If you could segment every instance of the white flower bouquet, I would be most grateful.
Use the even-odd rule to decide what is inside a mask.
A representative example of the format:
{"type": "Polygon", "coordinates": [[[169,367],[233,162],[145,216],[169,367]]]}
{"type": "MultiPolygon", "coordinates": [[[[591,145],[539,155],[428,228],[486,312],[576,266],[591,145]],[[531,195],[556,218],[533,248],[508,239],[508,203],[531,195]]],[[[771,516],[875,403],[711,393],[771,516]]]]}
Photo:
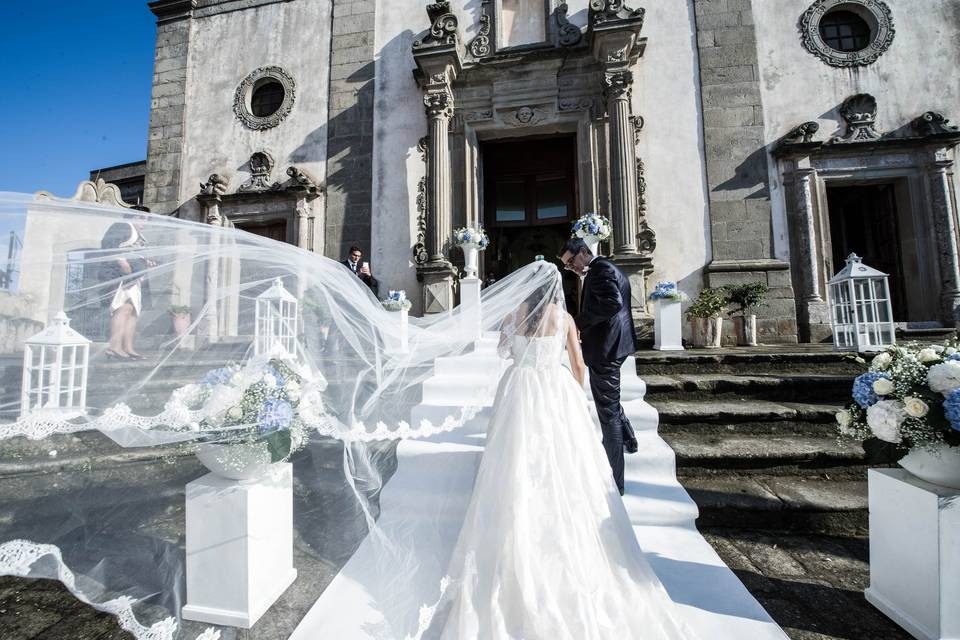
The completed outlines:
{"type": "Polygon", "coordinates": [[[407,299],[405,291],[401,290],[390,290],[387,298],[381,302],[385,310],[391,311],[409,311],[412,305],[411,301],[407,299]]]}
{"type": "Polygon", "coordinates": [[[272,463],[282,461],[306,445],[310,429],[324,420],[325,412],[321,394],[327,384],[319,373],[309,372],[294,361],[285,358],[264,356],[250,360],[243,366],[232,364],[209,371],[199,383],[186,385],[175,390],[165,408],[173,415],[193,415],[191,422],[170,425],[177,430],[198,432],[198,441],[219,444],[246,444],[264,443],[270,453],[272,463]]]}
{"type": "Polygon", "coordinates": [[[483,228],[464,227],[454,230],[453,234],[455,245],[460,247],[469,246],[473,246],[482,251],[489,245],[489,239],[483,228]]]}
{"type": "Polygon", "coordinates": [[[571,237],[580,238],[580,239],[593,238],[599,241],[605,240],[611,235],[612,227],[608,218],[597,213],[587,213],[579,218],[573,223],[571,237]]]}
{"type": "Polygon", "coordinates": [[[853,402],[836,415],[840,435],[864,441],[873,438],[895,445],[902,456],[914,448],[933,449],[943,445],[960,446],[960,357],[955,340],[939,345],[924,346],[913,344],[890,347],[873,358],[867,371],[855,379],[852,391],[853,402]]]}

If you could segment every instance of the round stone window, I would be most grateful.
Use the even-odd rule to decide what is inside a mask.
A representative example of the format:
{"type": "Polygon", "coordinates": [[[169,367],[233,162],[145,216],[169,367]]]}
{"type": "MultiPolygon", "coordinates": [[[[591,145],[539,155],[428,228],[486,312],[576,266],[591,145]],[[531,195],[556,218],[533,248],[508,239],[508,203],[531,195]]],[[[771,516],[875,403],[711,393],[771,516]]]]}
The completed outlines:
{"type": "Polygon", "coordinates": [[[259,68],[246,77],[236,89],[234,100],[234,111],[240,121],[250,129],[259,130],[271,128],[279,125],[292,109],[295,101],[295,83],[292,77],[280,67],[270,66],[259,68]]]}
{"type": "Polygon", "coordinates": [[[882,0],[816,0],[800,18],[800,27],[804,46],[812,53],[831,66],[842,67],[863,66],[873,63],[889,48],[895,33],[891,10],[882,0]]]}

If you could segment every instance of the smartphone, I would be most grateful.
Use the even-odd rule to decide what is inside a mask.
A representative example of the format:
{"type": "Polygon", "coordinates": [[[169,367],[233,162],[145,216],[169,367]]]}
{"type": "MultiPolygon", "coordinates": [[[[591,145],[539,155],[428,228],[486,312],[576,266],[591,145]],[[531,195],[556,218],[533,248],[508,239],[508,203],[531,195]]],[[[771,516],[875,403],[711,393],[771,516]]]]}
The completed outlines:
{"type": "Polygon", "coordinates": [[[369,269],[369,263],[365,261],[362,264],[362,268],[365,269],[369,269]]]}

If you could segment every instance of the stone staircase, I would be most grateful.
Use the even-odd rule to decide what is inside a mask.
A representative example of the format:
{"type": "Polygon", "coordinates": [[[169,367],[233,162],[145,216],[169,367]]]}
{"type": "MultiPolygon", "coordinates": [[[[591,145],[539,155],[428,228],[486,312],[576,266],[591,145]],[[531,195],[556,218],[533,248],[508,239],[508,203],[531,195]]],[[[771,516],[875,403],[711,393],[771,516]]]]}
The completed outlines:
{"type": "Polygon", "coordinates": [[[782,348],[767,347],[675,352],[639,352],[636,357],[638,373],[647,384],[646,400],[660,412],[660,434],[676,452],[678,477],[700,508],[699,526],[774,529],[823,533],[856,533],[867,528],[866,456],[860,444],[839,444],[834,431],[835,412],[848,401],[852,379],[865,368],[848,354],[839,354],[817,344],[782,348]]]}

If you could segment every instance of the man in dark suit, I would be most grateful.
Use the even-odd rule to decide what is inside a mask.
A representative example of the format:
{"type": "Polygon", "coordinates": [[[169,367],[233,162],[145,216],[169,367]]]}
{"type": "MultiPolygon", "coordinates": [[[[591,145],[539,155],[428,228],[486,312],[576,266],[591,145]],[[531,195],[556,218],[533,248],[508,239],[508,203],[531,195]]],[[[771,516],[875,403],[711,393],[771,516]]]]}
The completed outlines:
{"type": "Polygon", "coordinates": [[[372,275],[368,263],[362,262],[363,254],[362,250],[356,246],[351,246],[349,252],[347,260],[341,262],[363,281],[371,290],[376,297],[379,297],[379,283],[372,275]]]}
{"type": "Polygon", "coordinates": [[[631,310],[631,289],[628,279],[613,262],[603,257],[595,257],[583,240],[574,238],[565,243],[558,256],[566,268],[584,277],[580,309],[575,321],[580,332],[584,360],[590,372],[590,384],[602,428],[603,444],[621,495],[624,491],[624,448],[631,453],[637,452],[638,446],[634,431],[620,403],[621,367],[626,357],[636,351],[636,335],[631,310]]]}

